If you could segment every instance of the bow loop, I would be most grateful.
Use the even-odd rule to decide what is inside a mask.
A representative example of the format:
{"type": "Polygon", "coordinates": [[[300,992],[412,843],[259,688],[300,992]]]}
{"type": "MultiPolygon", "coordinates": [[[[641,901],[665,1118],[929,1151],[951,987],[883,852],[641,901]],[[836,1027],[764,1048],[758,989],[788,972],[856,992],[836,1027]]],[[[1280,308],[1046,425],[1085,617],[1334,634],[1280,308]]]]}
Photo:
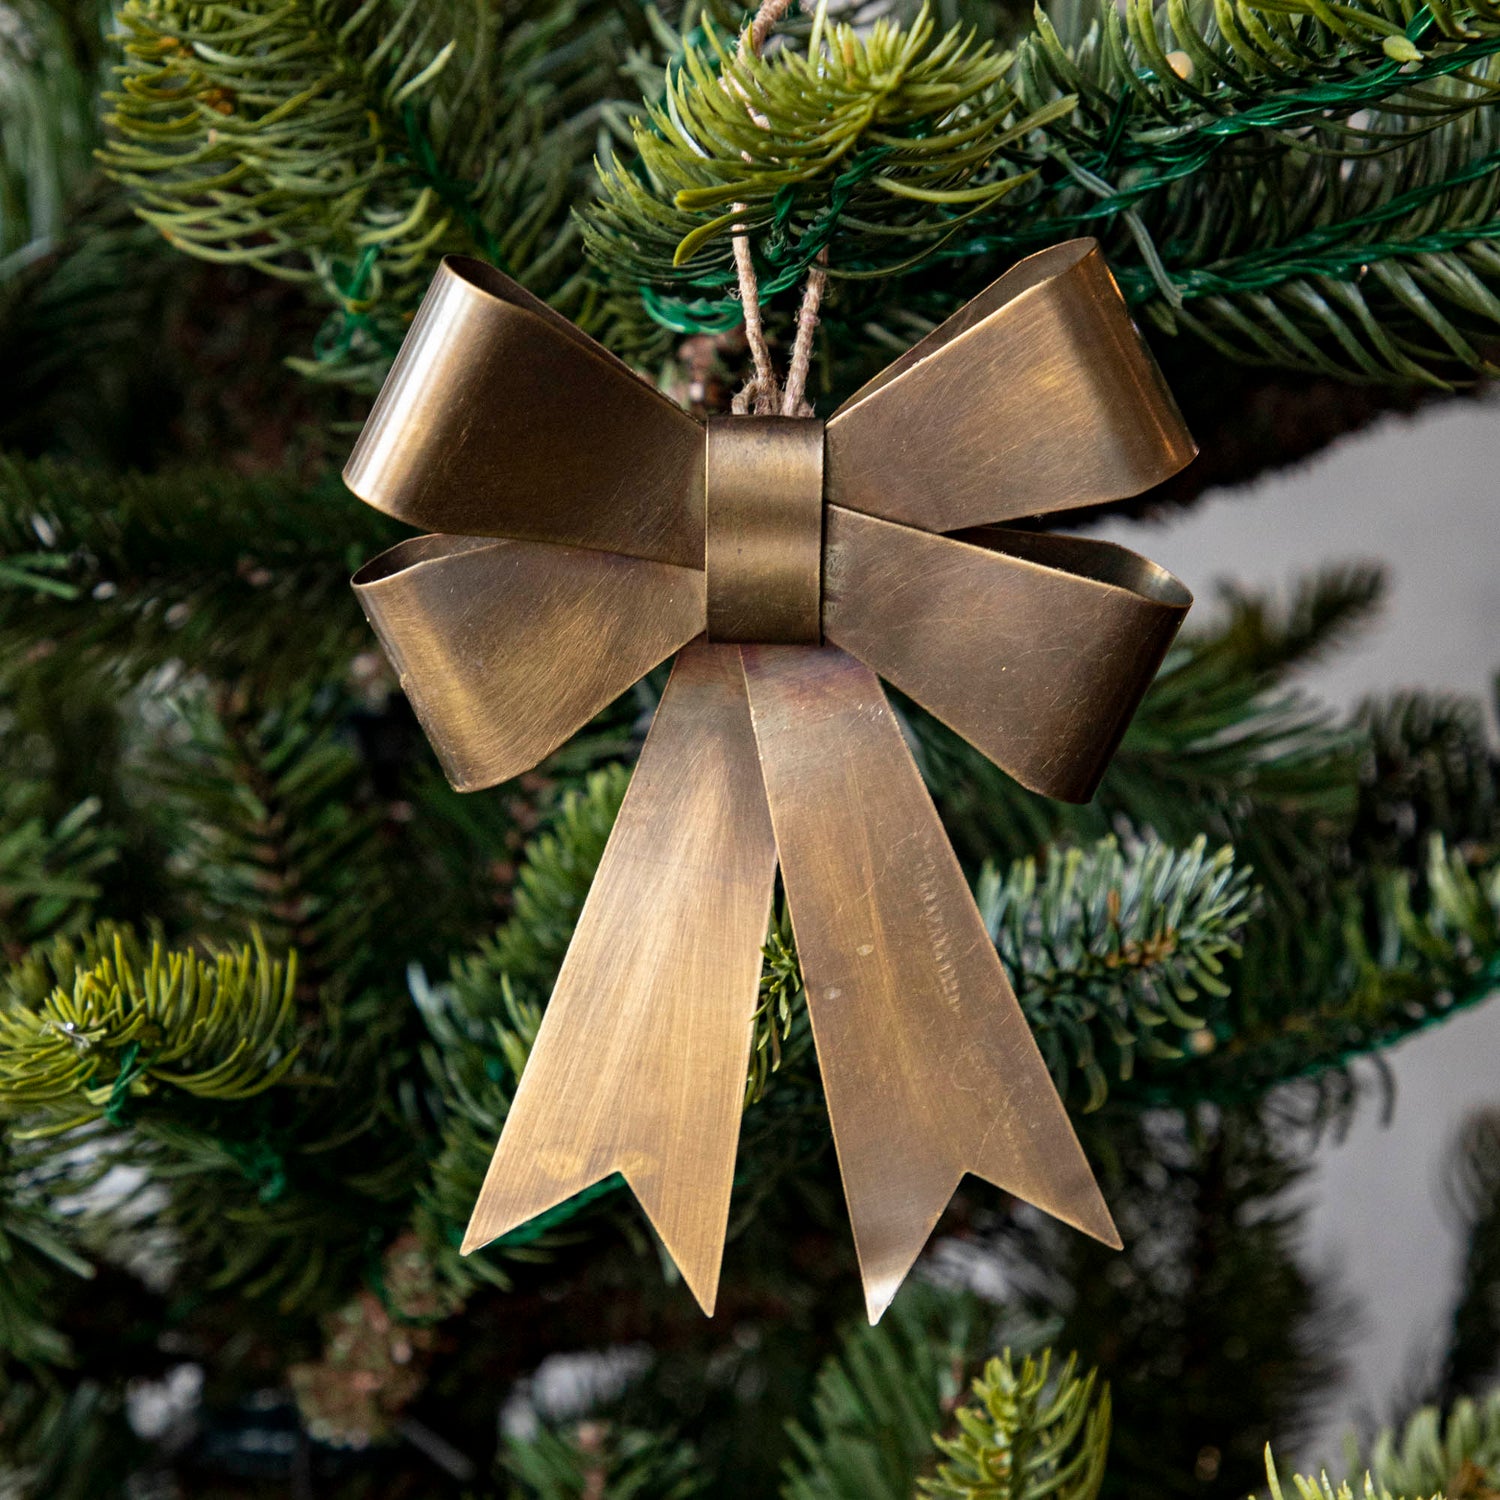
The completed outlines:
{"type": "Polygon", "coordinates": [[[701,425],[576,327],[509,278],[475,259],[448,256],[436,274],[343,474],[351,491],[378,509],[418,527],[451,534],[512,537],[595,548],[681,565],[701,567],[703,555],[703,438],[701,425]]]}
{"type": "Polygon", "coordinates": [[[1171,574],[1126,549],[1100,540],[982,528],[951,537],[937,536],[831,505],[826,516],[823,633],[927,709],[1025,786],[1042,794],[1074,802],[1088,801],[1191,603],[1191,594],[1171,574]]]}
{"type": "Polygon", "coordinates": [[[1180,470],[1197,452],[1174,402],[1134,326],[1108,267],[1093,240],[1074,240],[1026,258],[848,400],[827,422],[827,502],[903,524],[943,532],[1106,502],[1139,493],[1180,470]]]}
{"type": "Polygon", "coordinates": [[[606,552],[524,541],[426,535],[400,543],[366,565],[353,578],[355,590],[452,785],[470,791],[502,782],[533,767],[639,679],[705,628],[704,574],[698,570],[606,552]]]}

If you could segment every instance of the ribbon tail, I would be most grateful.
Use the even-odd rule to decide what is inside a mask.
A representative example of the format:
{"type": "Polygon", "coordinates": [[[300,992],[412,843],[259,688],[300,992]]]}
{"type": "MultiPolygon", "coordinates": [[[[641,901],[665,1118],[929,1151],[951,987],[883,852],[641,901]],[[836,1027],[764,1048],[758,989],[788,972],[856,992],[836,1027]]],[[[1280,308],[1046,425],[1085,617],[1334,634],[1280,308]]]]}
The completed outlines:
{"type": "Polygon", "coordinates": [[[755,729],[870,1318],[875,1323],[888,1306],[966,1171],[975,1174],[1109,1245],[1120,1246],[1118,1234],[876,675],[838,648],[742,647],[755,729]]]}
{"type": "Polygon", "coordinates": [[[751,1035],[776,864],[775,845],[755,748],[738,648],[695,642],[681,651],[573,938],[464,1239],[467,1254],[612,1173],[623,1174],[705,1313],[713,1312],[726,1229],[751,1035]]]}

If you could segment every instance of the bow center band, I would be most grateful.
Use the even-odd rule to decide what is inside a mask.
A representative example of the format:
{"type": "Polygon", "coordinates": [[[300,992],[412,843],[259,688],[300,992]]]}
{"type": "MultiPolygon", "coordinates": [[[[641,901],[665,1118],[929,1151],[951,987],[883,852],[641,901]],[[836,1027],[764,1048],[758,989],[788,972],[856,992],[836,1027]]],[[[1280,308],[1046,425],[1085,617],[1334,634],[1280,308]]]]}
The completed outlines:
{"type": "Polygon", "coordinates": [[[824,423],[814,418],[711,416],[707,422],[705,486],[706,506],[705,549],[708,636],[711,641],[729,643],[818,644],[821,640],[821,591],[823,524],[824,423]]]}

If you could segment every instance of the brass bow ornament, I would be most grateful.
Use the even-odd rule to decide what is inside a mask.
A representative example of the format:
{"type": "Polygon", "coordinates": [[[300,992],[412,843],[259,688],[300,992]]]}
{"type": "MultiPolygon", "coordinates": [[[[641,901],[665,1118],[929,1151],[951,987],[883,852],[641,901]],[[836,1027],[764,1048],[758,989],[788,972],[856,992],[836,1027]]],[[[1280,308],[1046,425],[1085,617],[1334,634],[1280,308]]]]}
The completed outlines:
{"type": "Polygon", "coordinates": [[[878,680],[883,676],[1030,789],[1087,801],[1192,600],[1176,578],[1129,551],[1100,541],[995,528],[999,523],[1133,495],[1179,470],[1196,450],[1096,246],[1078,239],[1025,259],[853,396],[829,418],[692,418],[520,285],[474,259],[446,259],[427,294],[344,474],[354,493],[386,513],[436,532],[403,542],[362,568],[353,584],[451,781],[462,790],[485,788],[533,767],[660,661],[679,653],[518,1088],[463,1244],[466,1254],[614,1172],[624,1175],[705,1312],[716,1300],[764,941],[780,862],[871,1321],[886,1308],[966,1170],[1114,1246],[1120,1239],[878,680]]]}

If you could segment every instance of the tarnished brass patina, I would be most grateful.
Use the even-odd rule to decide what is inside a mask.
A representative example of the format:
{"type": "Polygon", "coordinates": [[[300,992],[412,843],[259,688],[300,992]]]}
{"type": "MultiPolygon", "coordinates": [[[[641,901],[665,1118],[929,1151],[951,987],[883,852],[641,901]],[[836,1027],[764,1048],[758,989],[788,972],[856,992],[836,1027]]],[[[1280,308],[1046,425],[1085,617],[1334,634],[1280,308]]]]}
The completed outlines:
{"type": "Polygon", "coordinates": [[[714,641],[816,644],[821,640],[821,593],[823,534],[823,423],[810,419],[747,416],[709,418],[705,450],[706,539],[705,554],[708,635],[714,641]]]}
{"type": "Polygon", "coordinates": [[[871,1319],[887,1306],[963,1173],[972,1171],[1111,1245],[1118,1237],[876,677],[884,676],[1030,788],[1069,800],[1087,800],[1192,600],[1181,584],[1154,564],[1105,542],[1000,529],[994,523],[1132,495],[1181,469],[1195,449],[1095,245],[1080,239],[1025,260],[855,395],[827,420],[729,418],[703,427],[500,272],[465,258],[444,261],[345,472],[351,489],[381,510],[443,533],[407,541],[360,570],[354,585],[452,782],[465,790],[488,786],[535,765],[653,665],[681,652],[547,1010],[463,1245],[470,1251],[616,1170],[628,1180],[705,1311],[716,1296],[762,942],[779,854],[871,1319]]]}
{"type": "Polygon", "coordinates": [[[616,1171],[624,1175],[704,1310],[714,1306],[748,1064],[749,1046],[777,860],[737,649],[697,642],[682,650],[632,778],[506,1122],[507,1149],[495,1153],[462,1247],[466,1254],[616,1171]]]}

